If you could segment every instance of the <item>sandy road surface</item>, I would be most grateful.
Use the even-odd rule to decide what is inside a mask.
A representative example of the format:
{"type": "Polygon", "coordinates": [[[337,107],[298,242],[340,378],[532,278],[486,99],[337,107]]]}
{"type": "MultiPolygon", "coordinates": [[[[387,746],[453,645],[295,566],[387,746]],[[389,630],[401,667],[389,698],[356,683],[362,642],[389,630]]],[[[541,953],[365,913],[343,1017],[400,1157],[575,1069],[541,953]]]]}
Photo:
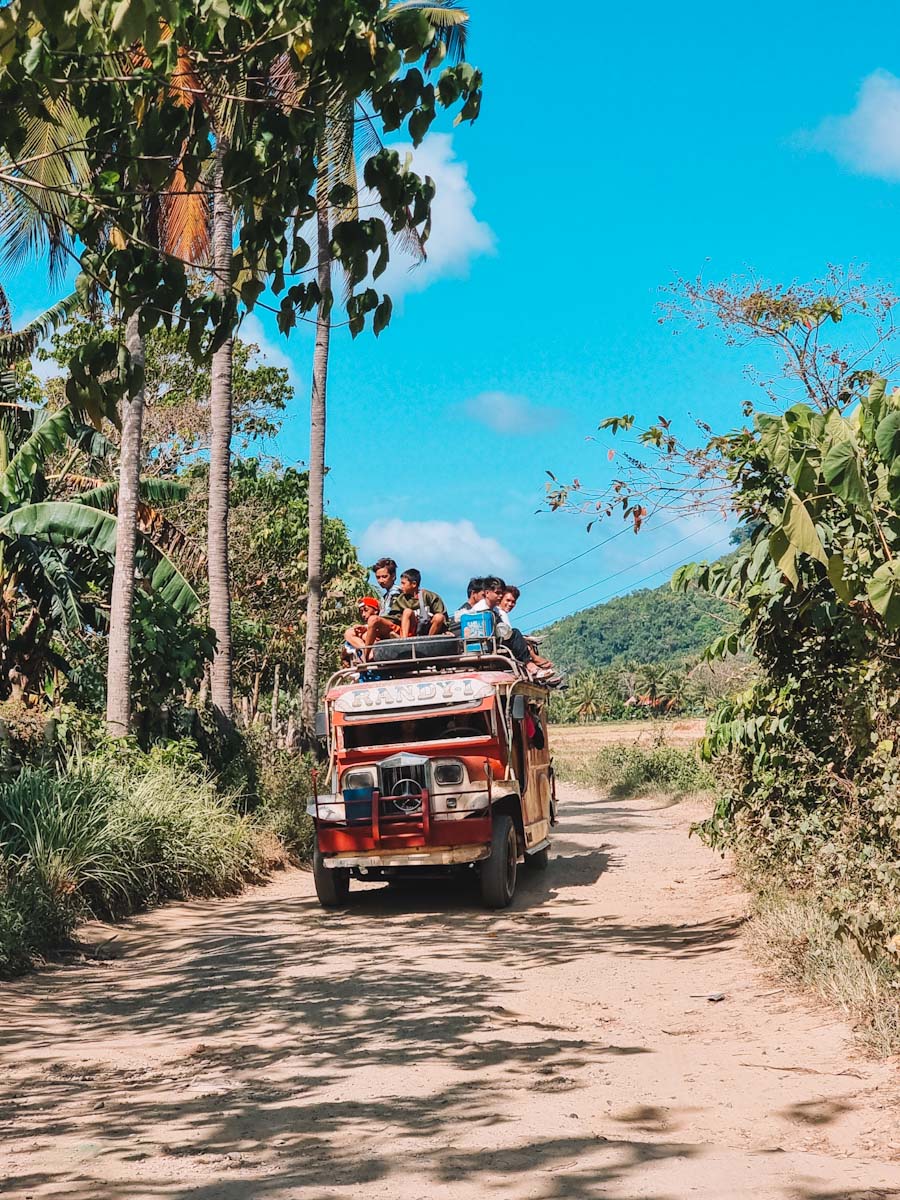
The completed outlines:
{"type": "Polygon", "coordinates": [[[741,944],[742,899],[720,861],[685,836],[691,809],[650,800],[613,802],[569,789],[550,871],[527,879],[510,913],[486,914],[466,890],[390,894],[382,887],[358,888],[346,914],[323,914],[314,902],[310,875],[296,871],[230,902],[173,906],[135,921],[120,933],[121,958],[46,972],[3,988],[0,1123],[0,1191],[4,1196],[90,1200],[323,1200],[327,1197],[457,1200],[689,1200],[874,1200],[900,1196],[900,1113],[894,1063],[869,1064],[851,1050],[847,1028],[780,992],[751,965],[741,944]],[[720,1004],[696,997],[724,991],[720,1004]]]}

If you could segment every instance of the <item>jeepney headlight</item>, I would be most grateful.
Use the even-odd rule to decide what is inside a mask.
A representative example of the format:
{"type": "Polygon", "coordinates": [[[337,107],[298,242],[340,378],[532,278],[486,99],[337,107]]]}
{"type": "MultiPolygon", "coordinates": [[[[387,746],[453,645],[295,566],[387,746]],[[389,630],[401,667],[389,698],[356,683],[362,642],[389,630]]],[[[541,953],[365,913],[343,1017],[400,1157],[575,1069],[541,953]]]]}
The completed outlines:
{"type": "Polygon", "coordinates": [[[373,770],[352,770],[344,774],[342,781],[342,789],[371,788],[375,786],[375,779],[373,770]]]}
{"type": "Polygon", "coordinates": [[[441,785],[455,785],[460,784],[463,780],[463,767],[461,763],[455,762],[444,762],[435,766],[434,773],[436,782],[441,785]]]}

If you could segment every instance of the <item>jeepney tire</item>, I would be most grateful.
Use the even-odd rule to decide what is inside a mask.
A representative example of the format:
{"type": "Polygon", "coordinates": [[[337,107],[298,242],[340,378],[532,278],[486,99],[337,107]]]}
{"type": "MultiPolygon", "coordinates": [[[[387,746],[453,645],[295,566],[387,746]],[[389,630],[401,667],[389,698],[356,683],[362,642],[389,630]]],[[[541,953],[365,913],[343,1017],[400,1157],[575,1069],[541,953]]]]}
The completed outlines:
{"type": "Polygon", "coordinates": [[[328,868],[325,864],[318,846],[313,851],[313,873],[316,892],[320,905],[325,908],[337,908],[346,904],[349,896],[350,886],[350,873],[348,869],[340,868],[328,868]]]}
{"type": "Polygon", "coordinates": [[[511,903],[515,891],[516,881],[518,848],[515,828],[512,819],[509,815],[501,813],[494,815],[490,857],[481,863],[480,878],[482,898],[487,907],[493,909],[504,909],[511,903]]]}
{"type": "Polygon", "coordinates": [[[548,868],[549,862],[549,846],[545,846],[539,850],[525,856],[525,865],[530,869],[536,871],[544,871],[548,868]]]}

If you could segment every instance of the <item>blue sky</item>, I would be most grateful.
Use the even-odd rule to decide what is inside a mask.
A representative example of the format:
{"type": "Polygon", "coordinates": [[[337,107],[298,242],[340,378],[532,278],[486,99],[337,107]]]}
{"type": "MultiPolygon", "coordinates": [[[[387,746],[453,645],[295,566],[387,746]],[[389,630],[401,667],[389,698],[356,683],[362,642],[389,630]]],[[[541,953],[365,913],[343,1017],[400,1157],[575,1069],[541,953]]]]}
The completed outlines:
{"type": "MultiPolygon", "coordinates": [[[[640,584],[659,584],[682,560],[722,549],[728,532],[706,518],[624,535],[602,545],[619,526],[597,525],[589,535],[580,517],[540,512],[547,471],[599,484],[609,477],[605,443],[588,441],[602,416],[618,412],[700,416],[718,428],[730,426],[752,389],[742,373],[749,353],[723,347],[710,332],[674,332],[658,322],[659,289],[678,274],[718,279],[749,272],[780,281],[813,279],[831,263],[866,263],[872,278],[895,281],[900,149],[900,56],[884,49],[884,5],[858,3],[849,22],[845,6],[826,0],[813,10],[765,2],[743,9],[702,2],[680,9],[651,0],[640,6],[569,5],[560,21],[532,0],[512,6],[473,0],[469,56],[486,74],[483,112],[475,126],[440,126],[417,159],[439,188],[429,263],[415,272],[391,268],[395,319],[380,339],[335,333],[329,379],[328,510],[346,520],[368,560],[384,552],[422,569],[428,583],[456,602],[471,571],[492,569],[522,582],[595,545],[597,550],[526,587],[520,607],[526,629],[640,584]]],[[[298,393],[276,450],[288,462],[306,456],[311,337],[305,329],[284,340],[262,312],[247,327],[275,361],[289,361],[298,393]]],[[[49,300],[33,269],[9,281],[9,292],[23,318],[49,300]]]]}

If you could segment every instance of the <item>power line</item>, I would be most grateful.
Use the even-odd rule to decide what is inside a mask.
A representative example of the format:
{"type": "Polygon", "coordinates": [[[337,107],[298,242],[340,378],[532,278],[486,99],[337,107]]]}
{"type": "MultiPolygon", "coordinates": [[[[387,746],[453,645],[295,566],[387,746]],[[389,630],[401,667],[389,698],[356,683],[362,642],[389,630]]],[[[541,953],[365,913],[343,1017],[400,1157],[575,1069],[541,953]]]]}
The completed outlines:
{"type": "MultiPolygon", "coordinates": [[[[626,524],[618,532],[583,551],[536,576],[529,579],[518,585],[521,588],[529,585],[543,578],[601,548],[613,540],[632,530],[632,526],[626,524]]],[[[681,515],[677,515],[656,528],[662,529],[681,519],[681,515]]],[[[649,529],[651,518],[647,518],[644,523],[649,529]]]]}
{"type": "MultiPolygon", "coordinates": [[[[633,569],[635,564],[602,579],[595,581],[587,586],[522,615],[528,617],[599,586],[603,585],[633,569]]],[[[662,571],[676,568],[682,563],[674,563],[656,569],[648,575],[632,584],[632,589],[637,587],[658,575],[662,571]]],[[[690,534],[653,555],[648,556],[637,564],[646,563],[688,540],[695,535],[690,534]]],[[[691,561],[696,557],[704,554],[718,546],[722,538],[718,538],[710,545],[702,549],[684,561],[691,561]]],[[[591,606],[600,603],[616,594],[615,590],[607,596],[601,597],[591,602],[591,606]]],[[[539,626],[535,625],[526,632],[530,632],[539,626]]],[[[710,524],[706,529],[714,527],[710,524]]]]}
{"type": "MultiPolygon", "coordinates": [[[[524,614],[521,616],[528,617],[564,601],[608,582],[634,569],[635,565],[641,565],[691,539],[696,534],[690,533],[676,542],[664,547],[650,555],[639,560],[637,564],[632,563],[613,574],[595,581],[585,586],[524,614]]],[[[710,523],[699,531],[704,532],[713,528],[715,523],[710,523]]]]}

